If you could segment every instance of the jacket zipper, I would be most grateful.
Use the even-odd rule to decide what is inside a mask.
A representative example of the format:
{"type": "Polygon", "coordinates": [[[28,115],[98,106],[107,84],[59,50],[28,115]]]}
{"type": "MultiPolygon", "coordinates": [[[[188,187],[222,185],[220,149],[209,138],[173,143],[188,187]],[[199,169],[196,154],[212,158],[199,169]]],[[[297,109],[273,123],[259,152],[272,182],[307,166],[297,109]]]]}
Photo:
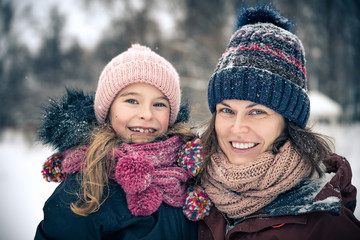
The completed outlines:
{"type": "Polygon", "coordinates": [[[248,219],[255,218],[267,217],[270,215],[266,214],[261,214],[246,216],[239,218],[235,220],[233,220],[233,223],[230,223],[229,219],[224,213],[220,211],[220,212],[226,221],[227,222],[226,229],[226,234],[234,227],[238,224],[248,219]]]}

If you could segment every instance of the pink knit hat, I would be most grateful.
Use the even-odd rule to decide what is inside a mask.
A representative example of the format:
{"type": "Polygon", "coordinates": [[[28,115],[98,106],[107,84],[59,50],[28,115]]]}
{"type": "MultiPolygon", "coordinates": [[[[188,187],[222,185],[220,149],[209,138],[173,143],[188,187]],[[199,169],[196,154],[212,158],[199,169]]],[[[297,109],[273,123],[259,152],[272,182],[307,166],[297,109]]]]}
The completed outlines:
{"type": "Polygon", "coordinates": [[[108,114],[111,104],[119,92],[128,85],[135,83],[147,83],[152,85],[159,89],[168,99],[170,104],[170,115],[169,124],[172,125],[175,121],[179,110],[181,93],[180,90],[179,75],[170,63],[147,47],[137,44],[133,44],[129,49],[112,59],[104,68],[100,76],[94,102],[95,113],[98,123],[103,124],[108,114]]]}

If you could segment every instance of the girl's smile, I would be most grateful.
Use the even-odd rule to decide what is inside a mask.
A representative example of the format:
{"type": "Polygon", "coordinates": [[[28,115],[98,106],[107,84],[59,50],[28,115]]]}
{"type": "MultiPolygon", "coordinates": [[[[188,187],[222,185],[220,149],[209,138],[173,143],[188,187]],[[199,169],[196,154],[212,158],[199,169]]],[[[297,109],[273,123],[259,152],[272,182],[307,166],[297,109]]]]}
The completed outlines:
{"type": "Polygon", "coordinates": [[[135,127],[129,127],[130,130],[134,132],[143,133],[145,134],[150,133],[154,133],[156,130],[152,128],[135,127]]]}

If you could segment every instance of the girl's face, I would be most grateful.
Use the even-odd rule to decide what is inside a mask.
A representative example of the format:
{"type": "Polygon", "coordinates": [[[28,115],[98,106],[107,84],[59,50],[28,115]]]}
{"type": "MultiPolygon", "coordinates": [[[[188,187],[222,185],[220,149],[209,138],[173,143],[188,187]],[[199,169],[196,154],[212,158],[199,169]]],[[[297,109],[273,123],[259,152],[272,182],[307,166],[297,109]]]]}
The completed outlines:
{"type": "Polygon", "coordinates": [[[253,161],[262,153],[271,149],[273,143],[276,138],[280,136],[285,126],[284,118],[279,114],[273,110],[262,105],[253,102],[240,100],[224,100],[216,105],[216,109],[215,130],[217,134],[217,139],[222,150],[232,164],[239,165],[243,165],[253,161]]]}
{"type": "Polygon", "coordinates": [[[139,143],[144,143],[153,141],[156,138],[166,133],[168,129],[170,112],[170,107],[169,102],[162,92],[154,86],[144,83],[134,83],[121,90],[112,104],[110,110],[110,119],[112,126],[118,135],[120,135],[126,142],[139,143]]]}

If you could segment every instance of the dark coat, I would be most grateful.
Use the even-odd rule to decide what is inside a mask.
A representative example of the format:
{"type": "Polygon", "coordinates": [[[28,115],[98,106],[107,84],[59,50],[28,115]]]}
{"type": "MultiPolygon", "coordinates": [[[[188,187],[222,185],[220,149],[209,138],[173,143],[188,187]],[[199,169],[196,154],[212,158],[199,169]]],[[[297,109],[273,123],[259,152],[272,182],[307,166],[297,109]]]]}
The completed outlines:
{"type": "Polygon", "coordinates": [[[343,158],[334,154],[326,164],[327,169],[329,173],[320,181],[308,180],[302,182],[290,190],[278,196],[278,198],[264,208],[251,215],[245,217],[234,221],[227,218],[215,208],[211,210],[210,215],[203,220],[199,222],[198,239],[215,240],[257,239],[255,240],[283,239],[299,240],[310,239],[343,240],[360,239],[360,223],[353,214],[356,203],[356,189],[351,183],[351,179],[352,175],[349,163],[343,158]]]}
{"type": "MultiPolygon", "coordinates": [[[[184,215],[181,208],[176,208],[163,203],[156,212],[149,216],[133,216],[128,209],[125,194],[121,186],[110,180],[109,190],[103,194],[108,197],[98,211],[85,217],[77,215],[71,211],[70,204],[78,200],[76,195],[79,191],[80,186],[77,173],[67,177],[56,189],[46,202],[44,208],[44,218],[40,223],[36,231],[35,239],[125,239],[133,240],[140,239],[170,239],[174,240],[181,239],[187,240],[196,239],[197,229],[197,223],[189,221],[184,215]]],[[[93,107],[93,94],[86,95],[78,91],[68,91],[66,95],[58,101],[51,101],[50,105],[45,108],[43,123],[39,131],[39,138],[43,143],[48,144],[62,152],[81,143],[85,143],[86,138],[90,131],[97,125],[93,107]]],[[[182,105],[176,122],[187,122],[189,115],[189,109],[186,103],[182,105]]]]}
{"type": "Polygon", "coordinates": [[[44,213],[44,219],[38,226],[35,238],[36,240],[45,239],[65,239],[63,240],[80,239],[116,239],[131,240],[144,239],[155,240],[159,239],[186,240],[196,239],[197,228],[195,223],[187,220],[183,213],[181,208],[175,208],[163,203],[156,212],[149,216],[133,216],[128,209],[124,192],[118,183],[111,182],[109,188],[109,196],[98,211],[85,217],[77,215],[70,210],[70,203],[77,201],[76,194],[79,188],[79,183],[76,178],[77,173],[68,177],[65,181],[60,184],[48,200],[47,200],[43,209],[44,213]]]}

